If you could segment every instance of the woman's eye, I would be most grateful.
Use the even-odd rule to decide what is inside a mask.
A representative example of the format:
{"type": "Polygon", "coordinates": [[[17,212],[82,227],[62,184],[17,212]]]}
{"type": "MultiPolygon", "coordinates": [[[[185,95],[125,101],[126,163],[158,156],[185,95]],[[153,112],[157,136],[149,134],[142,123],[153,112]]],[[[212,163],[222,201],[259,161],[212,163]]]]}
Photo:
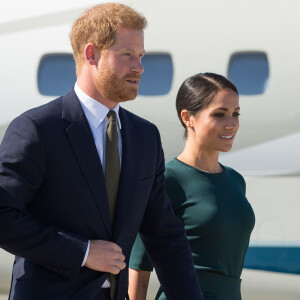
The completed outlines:
{"type": "Polygon", "coordinates": [[[214,117],[220,118],[224,116],[224,114],[222,113],[217,113],[213,115],[216,116],[214,117]]]}
{"type": "Polygon", "coordinates": [[[234,118],[235,117],[239,117],[240,115],[240,113],[233,113],[234,118]]]}

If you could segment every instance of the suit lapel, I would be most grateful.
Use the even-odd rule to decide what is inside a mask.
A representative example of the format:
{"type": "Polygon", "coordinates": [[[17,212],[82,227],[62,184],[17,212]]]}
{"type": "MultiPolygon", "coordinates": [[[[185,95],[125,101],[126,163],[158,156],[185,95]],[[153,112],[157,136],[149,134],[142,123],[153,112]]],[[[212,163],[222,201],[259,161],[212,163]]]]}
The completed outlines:
{"type": "Polygon", "coordinates": [[[117,241],[117,236],[123,231],[124,233],[124,225],[126,220],[129,216],[128,214],[131,210],[130,208],[132,204],[133,198],[134,193],[139,174],[138,171],[138,166],[140,159],[140,150],[141,144],[139,141],[139,132],[136,125],[134,121],[128,114],[125,110],[120,107],[119,113],[122,126],[122,162],[120,179],[117,203],[116,210],[114,232],[114,241],[117,241]]]}
{"type": "Polygon", "coordinates": [[[111,238],[112,232],[110,221],[108,203],[103,170],[101,163],[94,141],[90,128],[75,92],[73,90],[63,97],[62,108],[62,118],[70,123],[66,130],[66,133],[84,176],[89,186],[95,201],[96,206],[102,219],[108,234],[111,238]]]}

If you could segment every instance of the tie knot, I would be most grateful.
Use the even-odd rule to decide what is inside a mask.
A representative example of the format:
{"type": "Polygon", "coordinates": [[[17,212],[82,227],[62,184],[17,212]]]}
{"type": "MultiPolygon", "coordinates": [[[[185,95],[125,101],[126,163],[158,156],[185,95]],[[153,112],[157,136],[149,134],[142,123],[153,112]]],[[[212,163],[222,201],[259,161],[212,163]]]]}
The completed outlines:
{"type": "Polygon", "coordinates": [[[107,115],[108,119],[109,122],[114,121],[116,121],[116,112],[114,110],[110,110],[107,115]]]}

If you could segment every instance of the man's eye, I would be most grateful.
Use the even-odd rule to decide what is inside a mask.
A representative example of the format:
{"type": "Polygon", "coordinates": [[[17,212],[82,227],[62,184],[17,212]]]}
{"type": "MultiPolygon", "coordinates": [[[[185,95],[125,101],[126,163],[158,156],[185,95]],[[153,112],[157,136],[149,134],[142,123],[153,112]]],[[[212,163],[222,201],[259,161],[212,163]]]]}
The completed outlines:
{"type": "Polygon", "coordinates": [[[233,113],[234,118],[235,117],[239,117],[240,115],[240,113],[236,112],[237,113],[233,113]]]}

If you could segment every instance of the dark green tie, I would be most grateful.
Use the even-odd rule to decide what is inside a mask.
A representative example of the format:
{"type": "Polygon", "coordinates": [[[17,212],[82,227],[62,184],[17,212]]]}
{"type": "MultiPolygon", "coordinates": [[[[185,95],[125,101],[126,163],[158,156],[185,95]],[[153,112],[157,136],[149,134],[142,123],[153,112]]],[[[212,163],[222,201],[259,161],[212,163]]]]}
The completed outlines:
{"type": "MultiPolygon", "coordinates": [[[[105,174],[106,186],[108,198],[111,224],[113,228],[115,210],[117,198],[120,173],[120,161],[119,152],[118,141],[117,120],[115,111],[110,110],[107,115],[108,119],[108,123],[106,133],[106,142],[105,165],[105,174]]],[[[111,286],[110,295],[112,300],[116,300],[117,284],[117,277],[112,274],[110,276],[110,282],[111,286]]]]}
{"type": "Polygon", "coordinates": [[[106,133],[106,148],[105,171],[106,187],[108,196],[110,215],[111,221],[112,227],[114,223],[114,216],[118,191],[119,180],[120,174],[120,163],[118,141],[117,120],[115,111],[111,110],[107,115],[108,119],[108,123],[106,133]]]}

